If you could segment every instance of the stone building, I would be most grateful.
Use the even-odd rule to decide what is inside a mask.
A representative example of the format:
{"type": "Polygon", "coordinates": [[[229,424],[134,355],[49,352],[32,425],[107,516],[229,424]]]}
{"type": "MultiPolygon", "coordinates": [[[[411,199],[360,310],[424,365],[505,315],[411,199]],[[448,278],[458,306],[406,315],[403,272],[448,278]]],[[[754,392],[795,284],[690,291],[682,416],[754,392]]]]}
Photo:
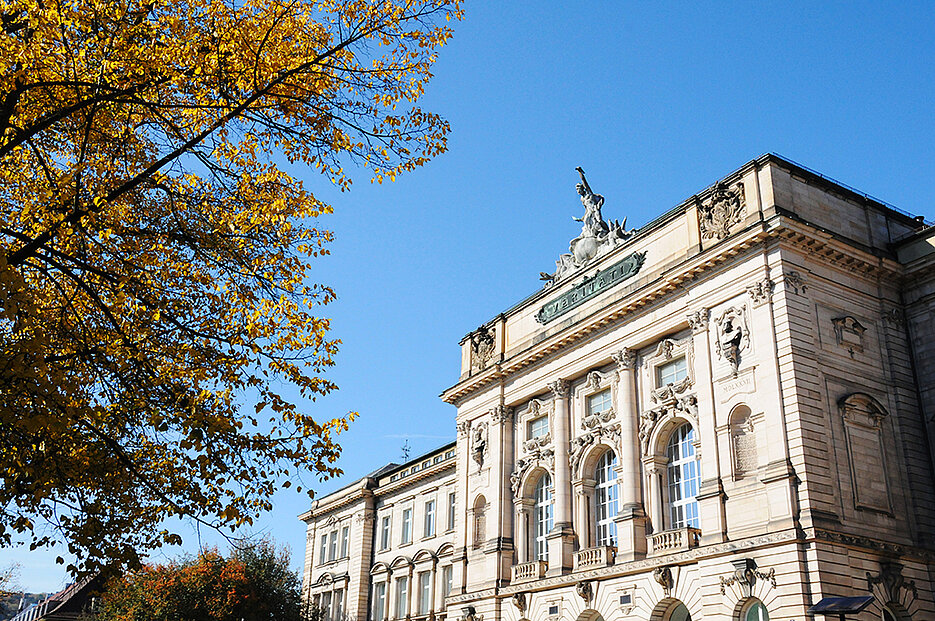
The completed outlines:
{"type": "Polygon", "coordinates": [[[305,581],[308,597],[327,604],[333,618],[390,620],[551,621],[737,619],[744,621],[806,620],[809,607],[826,597],[872,595],[875,601],[851,619],[897,621],[935,619],[935,474],[935,227],[775,155],[765,154],[637,230],[603,219],[603,197],[591,190],[581,169],[582,229],[541,290],[464,337],[460,379],[441,396],[456,407],[457,442],[402,465],[393,464],[317,502],[302,518],[308,525],[305,581]]]}

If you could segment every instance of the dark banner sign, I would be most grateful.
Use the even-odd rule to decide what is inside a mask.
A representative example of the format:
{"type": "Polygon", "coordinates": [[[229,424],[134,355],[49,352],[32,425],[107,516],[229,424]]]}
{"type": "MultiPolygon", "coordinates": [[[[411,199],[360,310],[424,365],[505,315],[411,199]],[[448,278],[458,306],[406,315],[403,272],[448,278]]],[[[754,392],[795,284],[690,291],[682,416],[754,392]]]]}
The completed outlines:
{"type": "Polygon", "coordinates": [[[589,299],[594,297],[636,274],[644,263],[646,255],[646,251],[632,253],[626,258],[606,269],[599,271],[591,278],[587,278],[570,290],[553,300],[546,303],[536,315],[537,321],[544,324],[579,306],[589,299]]]}

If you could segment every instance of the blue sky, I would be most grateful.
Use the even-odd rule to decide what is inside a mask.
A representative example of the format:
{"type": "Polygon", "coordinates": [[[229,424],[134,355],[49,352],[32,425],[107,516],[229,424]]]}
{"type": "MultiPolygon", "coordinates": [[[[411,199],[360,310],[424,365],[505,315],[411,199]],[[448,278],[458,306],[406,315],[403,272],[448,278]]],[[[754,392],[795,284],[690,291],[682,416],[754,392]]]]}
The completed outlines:
{"type": "MultiPolygon", "coordinates": [[[[325,310],[343,347],[331,375],[341,390],[308,406],[324,419],[355,409],[361,416],[343,437],[345,478],[313,485],[321,493],[328,493],[388,461],[399,460],[401,443],[408,437],[413,456],[453,439],[455,409],[439,400],[437,394],[458,380],[461,337],[539,288],[538,272],[554,270],[554,261],[580,229],[575,166],[584,167],[593,190],[605,196],[604,217],[642,225],[762,153],[773,151],[915,214],[935,217],[931,202],[935,148],[935,10],[930,3],[649,3],[540,1],[471,3],[450,44],[443,50],[422,106],[447,116],[452,126],[448,153],[395,183],[373,186],[361,170],[350,193],[339,193],[311,170],[305,176],[307,187],[335,205],[335,214],[321,221],[337,235],[329,256],[320,260],[315,278],[334,287],[339,299],[325,310]]],[[[258,528],[292,548],[296,568],[300,567],[306,537],[296,516],[308,507],[305,496],[285,492],[258,528]]],[[[21,583],[33,591],[53,591],[65,583],[65,575],[50,553],[0,550],[0,568],[14,559],[22,565],[21,583]]],[[[184,549],[197,550],[198,537],[191,531],[184,549]]],[[[218,539],[202,532],[203,543],[218,539]]]]}

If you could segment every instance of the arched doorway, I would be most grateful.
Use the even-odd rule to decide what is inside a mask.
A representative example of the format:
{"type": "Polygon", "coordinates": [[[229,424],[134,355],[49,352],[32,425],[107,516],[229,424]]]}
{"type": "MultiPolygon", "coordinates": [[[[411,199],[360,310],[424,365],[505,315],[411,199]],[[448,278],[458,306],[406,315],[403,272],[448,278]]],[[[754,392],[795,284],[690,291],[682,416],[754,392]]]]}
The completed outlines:
{"type": "Polygon", "coordinates": [[[576,621],[604,621],[604,619],[600,613],[596,610],[591,608],[583,610],[576,619],[576,621]]]}

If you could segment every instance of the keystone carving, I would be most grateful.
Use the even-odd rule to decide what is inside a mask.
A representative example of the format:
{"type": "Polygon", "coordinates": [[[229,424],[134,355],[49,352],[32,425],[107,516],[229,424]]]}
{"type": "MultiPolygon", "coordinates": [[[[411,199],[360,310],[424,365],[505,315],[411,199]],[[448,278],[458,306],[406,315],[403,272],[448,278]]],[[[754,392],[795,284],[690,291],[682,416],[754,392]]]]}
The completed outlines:
{"type": "Polygon", "coordinates": [[[670,596],[674,583],[671,568],[665,565],[664,567],[658,567],[653,570],[653,577],[656,582],[661,585],[666,596],[670,596]]]}
{"type": "Polygon", "coordinates": [[[519,612],[521,617],[524,617],[527,606],[526,596],[525,592],[516,592],[512,597],[512,604],[516,607],[519,612]]]}
{"type": "Polygon", "coordinates": [[[716,320],[717,332],[716,352],[718,356],[730,364],[732,372],[736,375],[741,362],[741,353],[749,347],[749,332],[746,321],[744,306],[737,306],[726,309],[716,320]]]}
{"type": "Polygon", "coordinates": [[[753,559],[746,558],[731,561],[735,568],[734,572],[727,577],[719,576],[720,586],[720,591],[722,595],[726,594],[727,587],[736,584],[740,586],[742,597],[751,597],[753,588],[757,580],[763,580],[767,582],[774,588],[776,588],[775,569],[771,568],[765,572],[757,570],[756,562],[753,559]]]}
{"type": "Polygon", "coordinates": [[[586,385],[587,389],[592,391],[596,391],[600,389],[604,381],[606,381],[606,376],[602,373],[598,371],[591,371],[587,376],[587,381],[586,385]]]}
{"type": "Polygon", "coordinates": [[[726,184],[718,183],[713,187],[710,197],[704,202],[698,201],[699,224],[703,239],[714,238],[720,240],[726,238],[731,232],[731,228],[742,221],[745,207],[743,184],[739,183],[732,188],[728,188],[726,184]]]}
{"type": "Polygon", "coordinates": [[[584,580],[578,582],[576,585],[576,594],[584,600],[586,608],[590,608],[593,592],[592,586],[590,581],[584,580]]]}
{"type": "Polygon", "coordinates": [[[868,590],[873,594],[875,585],[879,585],[878,590],[883,597],[883,603],[900,602],[901,591],[905,590],[912,595],[913,600],[918,597],[918,592],[914,581],[906,581],[902,575],[903,566],[898,563],[885,561],[880,564],[881,570],[876,576],[866,571],[867,585],[868,590]]]}

